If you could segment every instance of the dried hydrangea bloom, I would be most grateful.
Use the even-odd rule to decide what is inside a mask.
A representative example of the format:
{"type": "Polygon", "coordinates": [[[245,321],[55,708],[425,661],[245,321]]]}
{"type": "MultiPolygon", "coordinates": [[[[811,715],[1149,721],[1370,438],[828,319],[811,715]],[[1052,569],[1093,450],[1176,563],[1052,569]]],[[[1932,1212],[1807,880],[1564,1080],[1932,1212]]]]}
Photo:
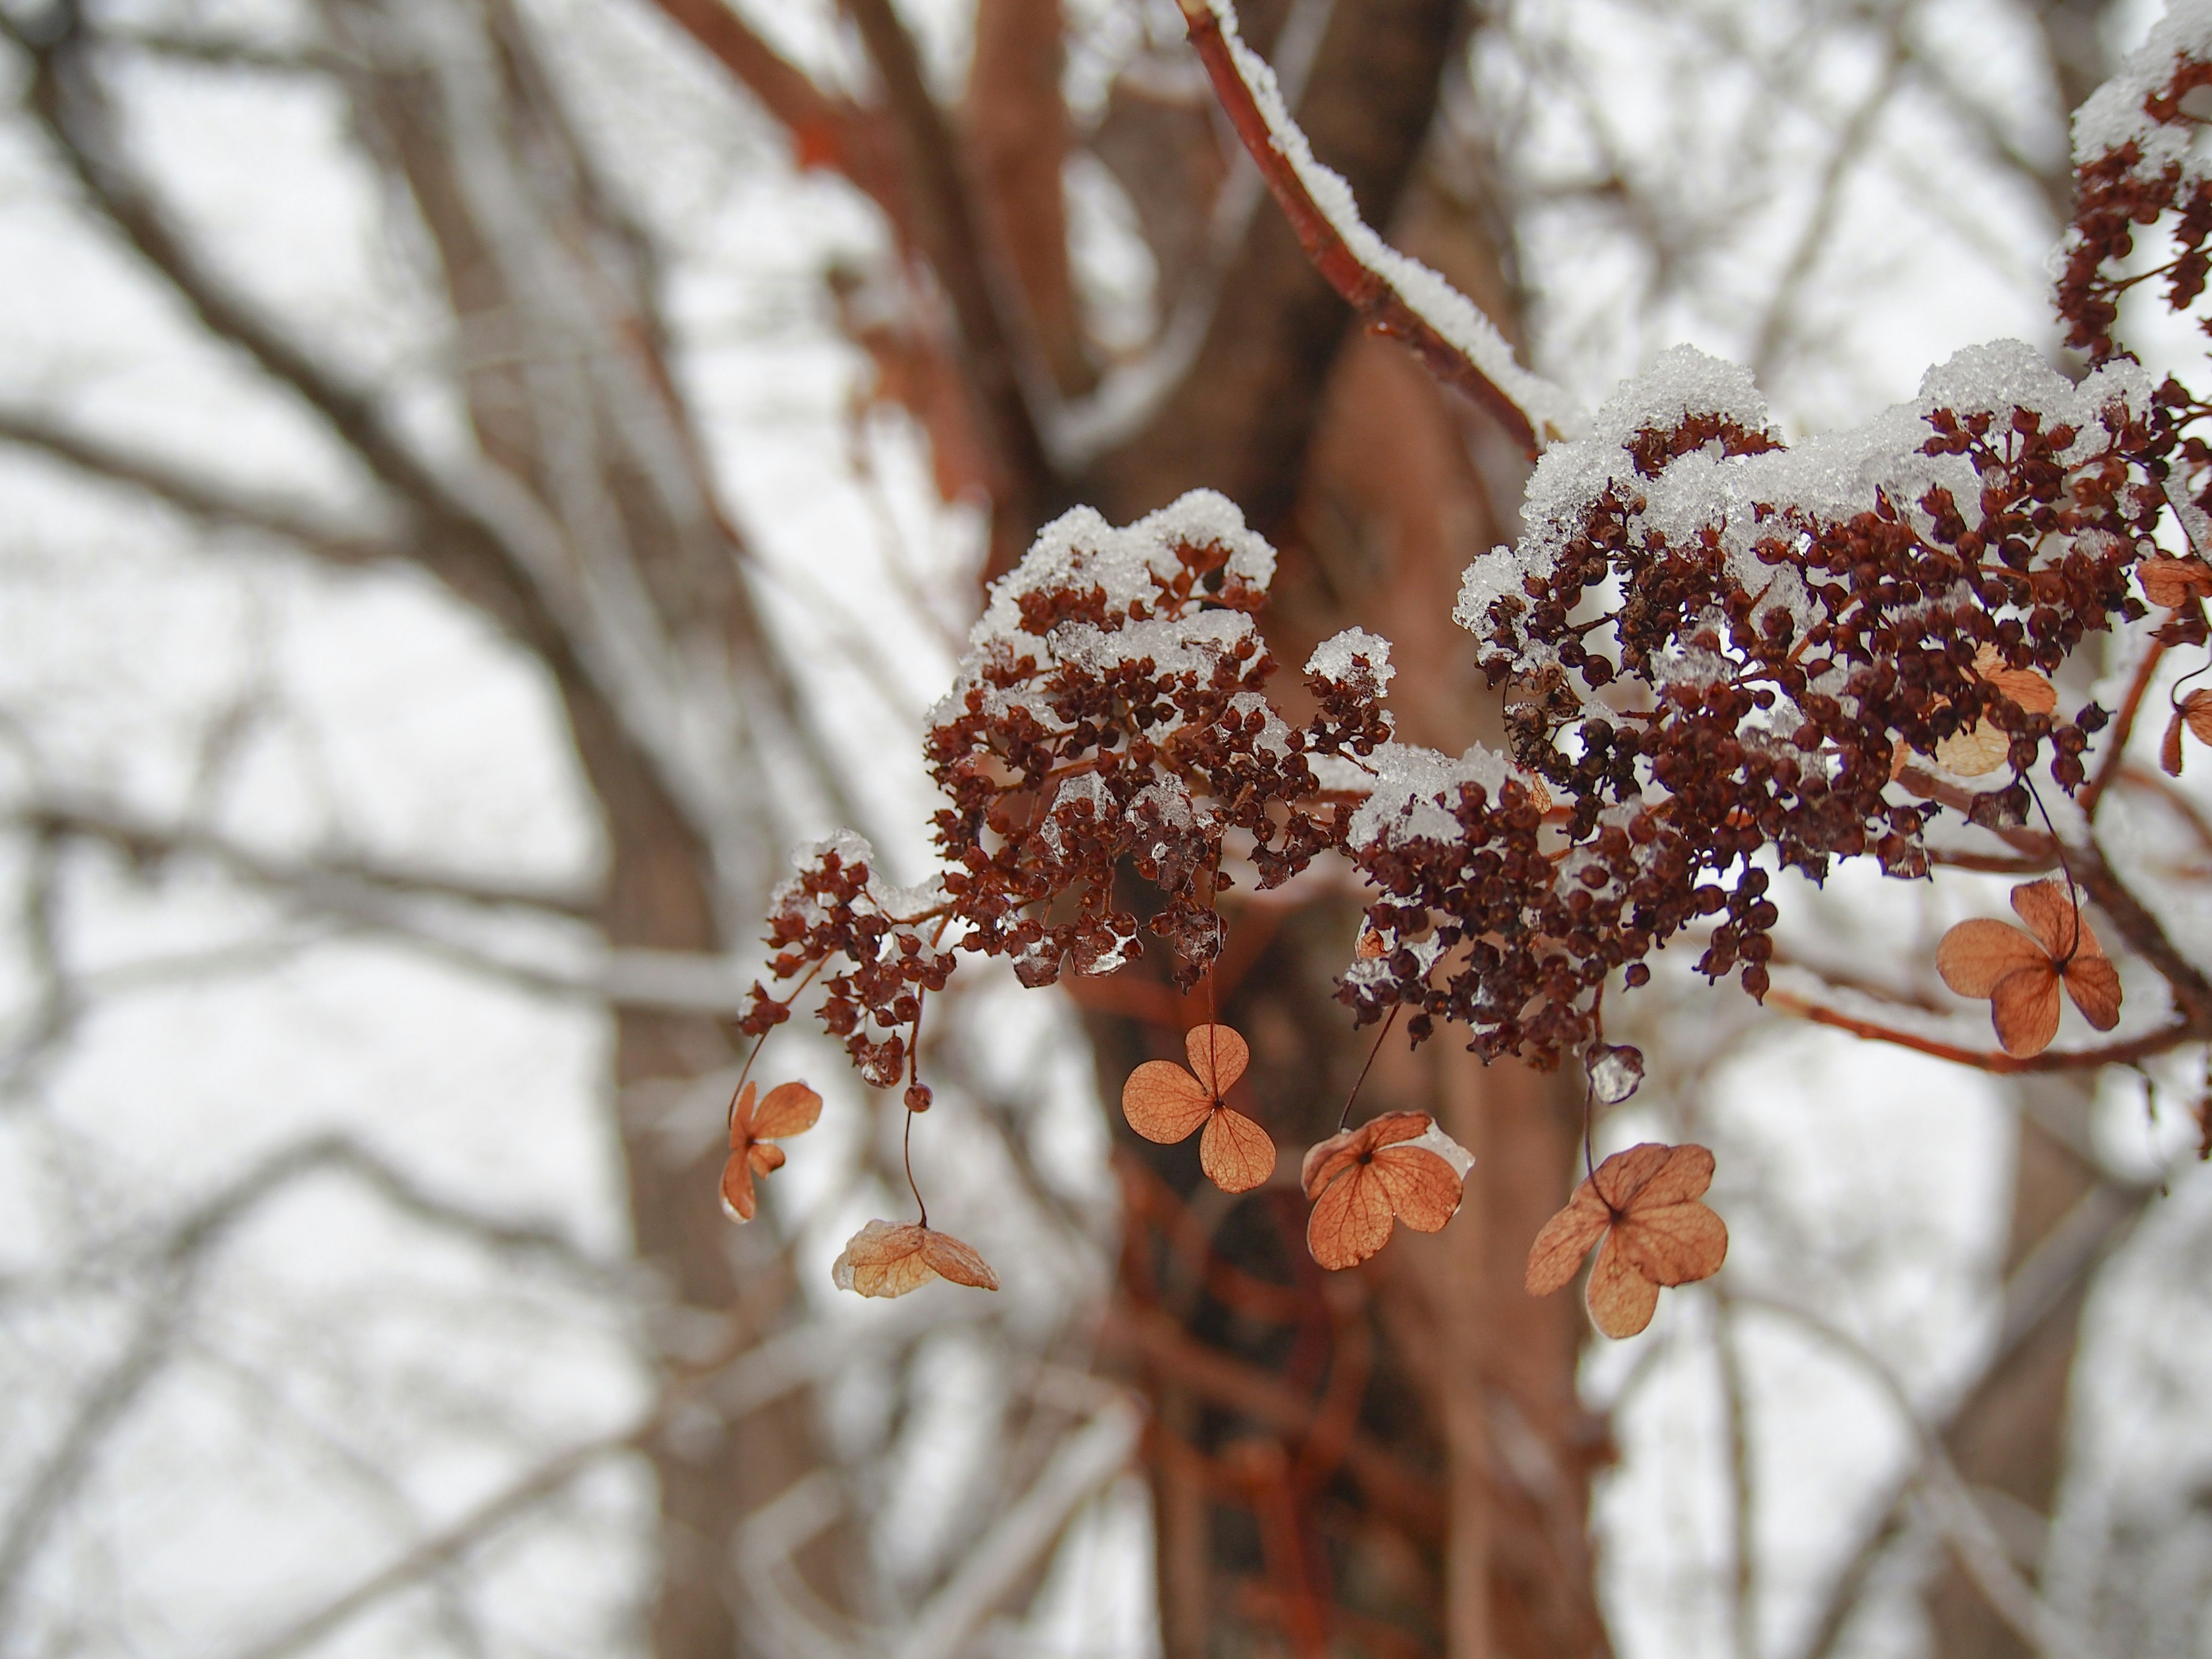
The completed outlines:
{"type": "Polygon", "coordinates": [[[896,1224],[879,1219],[868,1222],[848,1243],[833,1264],[832,1277],[837,1288],[867,1297],[889,1298],[904,1295],[934,1279],[995,1291],[1000,1283],[988,1262],[969,1244],[919,1224],[896,1224]]]}
{"type": "Polygon", "coordinates": [[[1374,1255],[1388,1242],[1396,1220],[1424,1233],[1441,1231],[1460,1205],[1464,1175],[1438,1151],[1416,1141],[1443,1139],[1425,1113],[1402,1112],[1382,1115],[1354,1129],[1341,1132],[1308,1150],[1302,1169],[1302,1185],[1314,1204],[1308,1226],[1309,1250],[1318,1265],[1332,1270],[1348,1268],[1374,1255]]]}
{"type": "Polygon", "coordinates": [[[2061,984],[2082,1014],[2100,1031],[2117,1025],[2122,994],[2117,971],[2062,882],[2048,879],[2016,887],[2011,895],[2012,906],[2027,925],[2027,931],[1989,918],[1971,920],[1948,929],[1937,950],[1937,969],[1948,987],[1961,995],[1990,1000],[1994,1027],[2003,1051],[2018,1058],[2032,1057],[2047,1048],[2057,1032],[2061,984]]]}
{"type": "Polygon", "coordinates": [[[1136,1133],[1158,1144],[1175,1144],[1202,1127],[1200,1162],[1206,1176],[1225,1193],[1240,1193],[1263,1185],[1273,1170],[1277,1152],[1271,1137],[1255,1121],[1224,1104],[1222,1098],[1249,1066],[1249,1049],[1244,1039],[1231,1027],[1212,1023],[1193,1028],[1184,1038],[1190,1071],[1164,1060],[1146,1061],[1135,1068],[1124,1085],[1122,1103],[1125,1116],[1136,1133]]]}
{"type": "Polygon", "coordinates": [[[1713,1154],[1703,1146],[1644,1143],[1609,1157],[1577,1187],[1568,1204],[1548,1220],[1531,1246],[1524,1281],[1530,1295],[1547,1295],[1570,1282],[1593,1243],[1604,1240],[1586,1287],[1585,1301],[1597,1328],[1609,1338],[1622,1339],[1644,1331],[1655,1313],[1659,1288],[1701,1280],[1717,1272],[1725,1257],[1729,1236],[1722,1218],[1699,1200],[1710,1184],[1715,1165],[1713,1154]]]}
{"type": "Polygon", "coordinates": [[[721,1176],[720,1195],[724,1212],[738,1223],[751,1220],[757,1212],[756,1180],[782,1166],[787,1156],[773,1141],[804,1132],[817,1121],[822,1104],[822,1097],[803,1082],[785,1082],[756,1102],[756,1085],[747,1081],[733,1103],[729,1127],[730,1154],[721,1176]]]}

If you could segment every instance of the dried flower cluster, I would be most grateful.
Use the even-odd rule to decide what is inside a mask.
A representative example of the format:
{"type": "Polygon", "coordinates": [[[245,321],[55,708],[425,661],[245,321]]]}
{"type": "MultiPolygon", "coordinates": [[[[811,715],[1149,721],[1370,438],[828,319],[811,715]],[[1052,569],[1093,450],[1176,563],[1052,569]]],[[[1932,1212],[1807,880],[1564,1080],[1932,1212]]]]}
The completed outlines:
{"type": "MultiPolygon", "coordinates": [[[[1695,928],[1700,972],[1767,994],[1778,867],[1822,880],[1838,859],[1869,855],[1900,878],[1929,873],[1930,821],[1947,810],[1987,830],[2021,831],[2042,780],[2070,794],[2090,781],[2084,754],[2113,716],[2092,702],[2065,708],[2052,677],[2086,639],[2159,613],[2115,741],[2132,722],[2160,652],[2206,646],[2212,585],[2212,408],[2171,378],[2156,386],[2112,338],[2137,229],[2170,216],[2178,252],[2155,272],[2176,309],[2196,303],[2212,274],[2212,179],[2184,100],[2212,83],[2212,8],[2161,27],[2076,124],[2082,193],[2057,301],[2093,371],[2076,386],[2019,342],[1976,348],[1929,372],[1916,398],[1856,428],[1788,445],[1742,369],[1678,349],[1542,456],[1529,487],[1522,538],[1468,567],[1455,613],[1505,698],[1508,748],[1447,756],[1394,740],[1389,642],[1352,629],[1321,645],[1305,667],[1317,713],[1295,726],[1267,700],[1274,665],[1256,627],[1275,556],[1228,501],[1201,491],[1121,530],[1081,508],[1049,525],[991,599],[927,737],[927,761],[949,803],[935,821],[943,873],[915,890],[890,886],[866,844],[848,835],[807,850],[769,919],[775,991],[757,985],[745,1029],[764,1036],[820,977],[820,1018],[870,1082],[929,1105],[915,1063],[923,1004],[963,952],[1006,957],[1025,985],[1115,971],[1139,953],[1139,913],[1186,992],[1205,977],[1224,940],[1217,897],[1237,877],[1274,886],[1328,852],[1348,860],[1375,895],[1338,992],[1362,1024],[1400,1016],[1415,1043],[1455,1021],[1476,1052],[1552,1066],[1578,1054],[1596,1102],[1632,1092],[1641,1056],[1605,1046],[1598,1011],[1607,982],[1644,983],[1650,954],[1695,928]]],[[[1561,1285],[1603,1233],[1589,1303],[1609,1334],[1643,1328],[1660,1287],[1714,1272],[1726,1231],[1697,1200],[1712,1169],[1703,1148],[1638,1146],[1600,1165],[1537,1243],[1529,1286],[1561,1285]]],[[[2063,989],[2100,1030],[2118,1022],[2119,976],[2089,928],[2070,878],[2014,893],[2027,930],[1974,921],[1946,938],[1938,966],[1961,994],[1987,998],[2006,1053],[2033,1056],[2053,1040],[2063,989]]],[[[1389,1114],[1313,1147],[1304,1165],[1316,1260],[1346,1267],[1379,1249],[1395,1224],[1440,1227],[1456,1207],[1462,1168],[1420,1142],[1435,1132],[1418,1114],[1389,1114]]],[[[1188,1034],[1189,1069],[1156,1060],[1127,1079],[1123,1109],[1137,1132],[1163,1143],[1199,1133],[1205,1170],[1231,1193],[1268,1181],[1276,1148],[1262,1123],[1227,1100],[1249,1058],[1241,1037],[1211,1023],[1188,1034]]],[[[839,1267],[855,1288],[988,1277],[937,1234],[875,1223],[839,1267]]],[[[2163,760],[2178,773],[2185,733],[2212,743],[2212,693],[2175,694],[2163,760]]],[[[773,1168],[763,1133],[738,1146],[732,1167],[773,1168]]]]}

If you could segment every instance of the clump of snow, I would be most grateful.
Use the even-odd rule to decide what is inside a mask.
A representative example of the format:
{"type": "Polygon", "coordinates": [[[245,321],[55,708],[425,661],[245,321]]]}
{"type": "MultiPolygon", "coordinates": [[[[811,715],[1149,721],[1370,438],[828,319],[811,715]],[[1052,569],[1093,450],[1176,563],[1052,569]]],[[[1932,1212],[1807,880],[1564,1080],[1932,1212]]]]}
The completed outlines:
{"type": "Polygon", "coordinates": [[[2077,110],[2073,121],[2073,158],[2077,167],[2092,163],[2133,142],[2141,157],[2131,173],[2145,180],[2158,179],[2168,166],[2178,166],[2185,188],[2208,177],[2208,154],[2194,141],[2199,123],[2188,119],[2168,124],[2156,120],[2146,111],[2146,100],[2166,90],[2183,60],[2212,60],[2212,0],[2173,0],[2143,45],[2077,110]]]}
{"type": "Polygon", "coordinates": [[[1356,848],[1401,845],[1409,841],[1455,842],[1462,834],[1453,811],[1462,783],[1479,782],[1494,803],[1506,778],[1518,775],[1503,753],[1478,743],[1456,759],[1431,749],[1392,742],[1379,745],[1367,759],[1373,774],[1370,794],[1354,813],[1347,836],[1356,848]]]}
{"type": "Polygon", "coordinates": [[[1540,443],[1571,436],[1581,428],[1583,414],[1563,389],[1522,368],[1510,345],[1482,311],[1437,272],[1389,246],[1362,219],[1350,186],[1341,176],[1318,162],[1288,110],[1273,70],[1242,41],[1233,0],[1207,0],[1232,60],[1267,126],[1273,147],[1288,161],[1320,211],[1360,264],[1388,282],[1403,301],[1526,414],[1540,443]]]}
{"type": "Polygon", "coordinates": [[[1364,658],[1379,690],[1386,690],[1396,672],[1389,660],[1390,641],[1355,626],[1343,630],[1320,643],[1310,655],[1304,672],[1337,684],[1347,684],[1354,672],[1354,659],[1364,658]]]}

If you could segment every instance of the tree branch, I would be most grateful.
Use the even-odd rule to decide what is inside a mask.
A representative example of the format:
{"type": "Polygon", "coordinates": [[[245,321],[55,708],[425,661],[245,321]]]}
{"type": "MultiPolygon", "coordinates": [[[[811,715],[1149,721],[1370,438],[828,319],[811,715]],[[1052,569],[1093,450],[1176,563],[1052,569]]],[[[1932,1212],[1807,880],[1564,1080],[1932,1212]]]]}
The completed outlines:
{"type": "Polygon", "coordinates": [[[93,477],[122,484],[160,501],[188,518],[210,526],[252,530],[292,541],[337,563],[358,564],[412,556],[412,550],[392,539],[320,516],[309,503],[226,489],[208,483],[204,477],[155,457],[130,451],[89,434],[76,432],[39,411],[0,408],[0,441],[51,458],[93,477]]]}
{"type": "Polygon", "coordinates": [[[959,337],[958,359],[1007,489],[998,516],[1020,527],[1022,538],[1060,502],[1061,489],[1030,402],[1028,389],[1042,379],[1025,368],[1026,313],[1014,284],[997,270],[969,191],[957,140],[927,88],[916,47],[888,0],[847,0],[847,7],[879,77],[908,178],[920,243],[945,292],[959,337]]]}
{"type": "Polygon", "coordinates": [[[1436,273],[1391,249],[1363,222],[1343,180],[1318,164],[1281,101],[1273,73],[1237,36],[1235,11],[1228,0],[1180,0],[1188,34],[1228,118],[1286,216],[1311,264],[1372,331],[1403,340],[1437,378],[1477,402],[1530,459],[1576,422],[1563,393],[1519,368],[1504,339],[1474,306],[1436,273]]]}

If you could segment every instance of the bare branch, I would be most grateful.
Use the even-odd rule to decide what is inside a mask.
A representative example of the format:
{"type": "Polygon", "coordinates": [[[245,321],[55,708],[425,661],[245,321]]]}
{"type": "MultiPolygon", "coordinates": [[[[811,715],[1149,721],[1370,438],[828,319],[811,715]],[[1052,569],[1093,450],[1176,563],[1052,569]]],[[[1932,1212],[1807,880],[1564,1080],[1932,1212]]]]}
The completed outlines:
{"type": "Polygon", "coordinates": [[[0,409],[0,441],[52,458],[91,477],[125,485],[211,527],[249,529],[292,541],[337,563],[355,564],[412,556],[413,550],[375,532],[350,526],[320,514],[313,504],[210,485],[204,476],[69,427],[35,410],[0,409]]]}
{"type": "Polygon", "coordinates": [[[1026,312],[1015,285],[997,269],[969,194],[956,138],[927,88],[915,46],[888,0],[848,0],[848,7],[879,77],[908,172],[920,241],[945,290],[959,337],[959,360],[1006,486],[999,516],[1019,527],[1022,538],[1058,503],[1060,492],[1027,391],[1042,378],[1025,367],[1026,312]]]}

